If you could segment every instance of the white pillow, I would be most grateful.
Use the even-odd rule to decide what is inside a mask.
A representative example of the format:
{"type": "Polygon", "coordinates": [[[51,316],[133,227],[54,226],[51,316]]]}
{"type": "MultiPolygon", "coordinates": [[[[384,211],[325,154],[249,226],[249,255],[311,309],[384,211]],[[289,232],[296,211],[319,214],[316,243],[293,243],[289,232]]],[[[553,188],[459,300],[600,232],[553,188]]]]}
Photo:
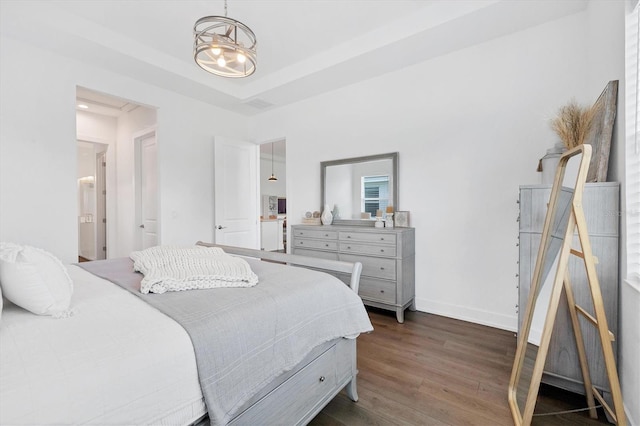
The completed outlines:
{"type": "Polygon", "coordinates": [[[64,266],[54,255],[41,249],[9,243],[0,243],[0,283],[4,297],[17,305],[38,315],[49,315],[59,318],[68,316],[72,313],[69,309],[73,290],[73,284],[64,266]]]}

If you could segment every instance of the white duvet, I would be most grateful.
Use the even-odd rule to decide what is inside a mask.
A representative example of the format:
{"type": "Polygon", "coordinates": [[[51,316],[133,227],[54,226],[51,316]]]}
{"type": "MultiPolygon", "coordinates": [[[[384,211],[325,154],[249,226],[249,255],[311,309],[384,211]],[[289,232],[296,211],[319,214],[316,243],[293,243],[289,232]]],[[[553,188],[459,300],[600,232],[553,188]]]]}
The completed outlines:
{"type": "Polygon", "coordinates": [[[75,312],[74,317],[59,319],[35,315],[8,302],[4,305],[0,327],[0,425],[84,424],[116,425],[167,424],[190,424],[206,412],[197,375],[195,358],[190,338],[179,324],[128,292],[75,266],[67,268],[74,283],[74,292],[71,305],[75,312]]]}

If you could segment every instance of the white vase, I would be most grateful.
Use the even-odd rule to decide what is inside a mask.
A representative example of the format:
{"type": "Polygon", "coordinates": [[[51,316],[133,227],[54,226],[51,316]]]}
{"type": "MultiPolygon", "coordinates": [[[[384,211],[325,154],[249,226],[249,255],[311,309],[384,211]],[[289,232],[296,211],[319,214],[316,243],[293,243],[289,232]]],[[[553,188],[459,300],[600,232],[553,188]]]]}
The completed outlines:
{"type": "Polygon", "coordinates": [[[321,221],[323,225],[331,225],[331,224],[333,220],[333,216],[330,209],[328,204],[325,204],[323,211],[321,215],[321,221]]]}

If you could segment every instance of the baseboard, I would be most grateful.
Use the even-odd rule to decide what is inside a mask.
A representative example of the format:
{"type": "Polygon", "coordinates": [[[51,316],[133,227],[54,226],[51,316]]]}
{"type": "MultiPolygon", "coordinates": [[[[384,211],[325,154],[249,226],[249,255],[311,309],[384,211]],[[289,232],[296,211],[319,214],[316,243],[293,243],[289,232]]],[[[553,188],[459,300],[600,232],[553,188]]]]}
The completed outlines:
{"type": "Polygon", "coordinates": [[[471,308],[466,306],[449,304],[426,299],[422,299],[416,298],[416,306],[417,310],[438,315],[475,323],[501,329],[515,332],[517,328],[517,315],[505,315],[483,310],[471,308]]]}
{"type": "Polygon", "coordinates": [[[624,410],[627,420],[627,424],[632,425],[639,425],[640,423],[639,423],[632,417],[626,404],[623,404],[624,408],[624,410]]]}

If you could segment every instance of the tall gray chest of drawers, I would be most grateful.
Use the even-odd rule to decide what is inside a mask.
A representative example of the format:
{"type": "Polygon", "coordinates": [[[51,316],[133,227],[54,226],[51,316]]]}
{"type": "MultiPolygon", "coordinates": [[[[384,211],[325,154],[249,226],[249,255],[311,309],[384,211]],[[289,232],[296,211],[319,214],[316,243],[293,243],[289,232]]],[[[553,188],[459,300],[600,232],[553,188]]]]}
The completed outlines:
{"type": "MultiPolygon", "coordinates": [[[[404,311],[407,307],[415,311],[415,228],[380,228],[356,226],[328,225],[321,226],[293,225],[292,254],[351,262],[361,262],[363,266],[359,289],[359,294],[366,305],[395,311],[398,322],[404,322],[404,311]]],[[[348,283],[348,277],[337,275],[341,279],[348,283]]]]}
{"type": "MultiPolygon", "coordinates": [[[[619,184],[612,182],[586,183],[583,195],[583,205],[590,241],[594,255],[599,259],[596,269],[610,331],[616,336],[618,321],[618,256],[619,184]]],[[[528,185],[520,187],[519,250],[519,296],[518,329],[522,323],[539,246],[551,189],[551,185],[528,185]]],[[[584,394],[584,387],[565,294],[563,291],[553,331],[542,381],[561,388],[584,394]]],[[[596,328],[580,318],[593,385],[604,391],[605,397],[609,397],[609,386],[596,328]]],[[[583,261],[575,256],[571,256],[569,265],[572,287],[576,303],[593,315],[594,313],[583,261]]],[[[580,250],[580,246],[576,235],[571,247],[580,250]]],[[[616,341],[612,341],[614,352],[616,354],[616,341]]]]}

